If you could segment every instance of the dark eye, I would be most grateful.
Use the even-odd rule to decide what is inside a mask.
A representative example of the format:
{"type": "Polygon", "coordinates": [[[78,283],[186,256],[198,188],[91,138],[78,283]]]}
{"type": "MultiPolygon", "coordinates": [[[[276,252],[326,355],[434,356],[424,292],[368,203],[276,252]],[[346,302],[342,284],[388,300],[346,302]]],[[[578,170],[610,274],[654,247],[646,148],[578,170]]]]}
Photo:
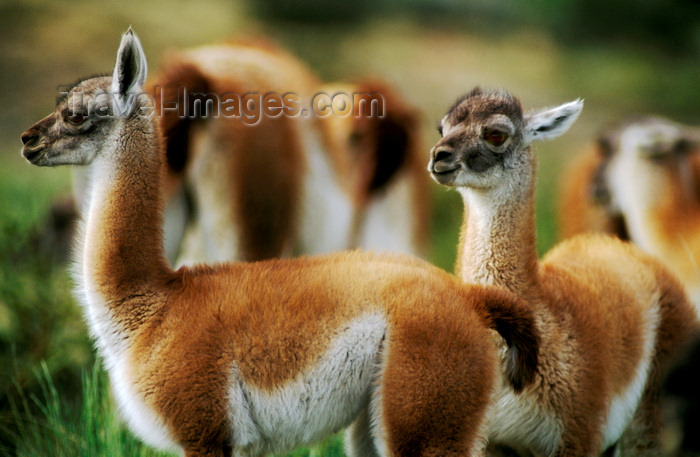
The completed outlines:
{"type": "Polygon", "coordinates": [[[441,124],[438,124],[437,127],[437,129],[441,137],[443,134],[443,128],[441,124]]]}
{"type": "Polygon", "coordinates": [[[482,136],[483,139],[492,145],[497,147],[504,144],[508,138],[508,134],[502,131],[493,129],[485,129],[482,136]]]}
{"type": "Polygon", "coordinates": [[[69,115],[67,115],[64,119],[65,121],[73,125],[80,125],[84,123],[87,117],[80,113],[73,113],[69,115]]]}
{"type": "Polygon", "coordinates": [[[662,162],[671,156],[672,150],[668,147],[670,145],[659,142],[658,143],[654,143],[643,148],[644,152],[646,158],[654,162],[662,162]]]}

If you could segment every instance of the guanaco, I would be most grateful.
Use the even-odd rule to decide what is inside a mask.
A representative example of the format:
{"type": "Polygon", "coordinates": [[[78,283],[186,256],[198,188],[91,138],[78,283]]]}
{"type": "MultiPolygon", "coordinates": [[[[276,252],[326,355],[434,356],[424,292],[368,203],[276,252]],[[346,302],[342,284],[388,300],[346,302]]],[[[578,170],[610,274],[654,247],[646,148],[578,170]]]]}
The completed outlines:
{"type": "MultiPolygon", "coordinates": [[[[158,75],[147,80],[145,92],[153,96],[157,119],[164,134],[166,171],[164,182],[166,258],[175,266],[221,261],[251,260],[325,253],[352,248],[413,254],[425,257],[428,252],[429,202],[427,190],[428,180],[423,170],[418,112],[389,83],[376,79],[363,79],[350,83],[323,83],[317,75],[293,55],[263,37],[255,37],[167,53],[158,75]],[[351,106],[342,113],[326,113],[334,96],[351,101],[351,106]],[[264,97],[295,97],[271,112],[264,97]],[[308,110],[288,116],[284,110],[308,110]]],[[[86,192],[86,177],[79,169],[74,173],[73,200],[79,208],[86,192]]],[[[49,231],[61,237],[72,230],[72,224],[49,231]]],[[[78,208],[68,208],[76,215],[78,208]]]]}
{"type": "Polygon", "coordinates": [[[532,314],[522,301],[506,290],[462,283],[455,277],[414,257],[345,252],[325,256],[183,267],[174,272],[165,260],[162,237],[163,187],[163,140],[150,98],[142,95],[148,67],[138,37],[130,30],[123,36],[112,76],[87,78],[74,86],[51,114],[22,133],[23,157],[37,166],[87,165],[90,183],[75,265],[76,292],[109,375],[119,409],[133,432],[155,447],[182,451],[186,457],[256,456],[285,450],[316,440],[352,424],[345,440],[350,456],[482,456],[485,445],[485,418],[494,395],[507,383],[514,392],[528,387],[537,365],[538,339],[532,314]]]}
{"type": "Polygon", "coordinates": [[[562,188],[560,226],[563,237],[586,231],[606,231],[633,242],[644,250],[658,257],[681,279],[700,314],[700,129],[688,126],[657,116],[636,116],[606,128],[599,136],[594,147],[580,157],[575,168],[565,175],[565,183],[562,188]]]}
{"type": "Polygon", "coordinates": [[[613,455],[619,442],[633,450],[631,455],[660,455],[658,398],[661,381],[675,356],[697,328],[694,312],[679,281],[658,261],[629,244],[612,237],[598,235],[575,237],[554,247],[540,263],[536,255],[534,206],[536,158],[530,146],[533,141],[553,138],[567,131],[584,107],[581,99],[550,109],[523,114],[520,102],[506,91],[485,91],[477,88],[457,100],[440,122],[441,138],[432,149],[428,169],[436,182],[458,190],[464,200],[465,216],[460,238],[457,275],[466,283],[504,286],[526,301],[533,311],[541,337],[541,350],[534,383],[517,396],[505,389],[490,414],[489,437],[493,445],[505,445],[524,455],[563,457],[613,455]]]}

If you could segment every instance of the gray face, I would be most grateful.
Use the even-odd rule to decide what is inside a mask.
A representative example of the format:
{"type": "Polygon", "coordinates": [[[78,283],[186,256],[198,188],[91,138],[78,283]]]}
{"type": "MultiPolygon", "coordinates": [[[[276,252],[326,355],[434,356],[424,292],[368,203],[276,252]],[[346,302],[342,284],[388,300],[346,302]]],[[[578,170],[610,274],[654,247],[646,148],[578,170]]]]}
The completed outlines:
{"type": "Polygon", "coordinates": [[[22,151],[23,156],[31,163],[40,166],[51,166],[71,164],[82,165],[90,163],[104,141],[115,119],[112,113],[112,98],[109,93],[111,77],[95,77],[80,82],[71,89],[66,97],[60,100],[54,112],[30,127],[22,134],[21,139],[24,145],[22,151]]]}
{"type": "Polygon", "coordinates": [[[487,186],[492,179],[511,164],[521,144],[520,133],[524,124],[521,106],[517,100],[505,92],[483,92],[477,89],[457,101],[442,119],[439,128],[442,137],[431,151],[431,159],[428,168],[433,178],[440,184],[451,186],[465,185],[474,187],[487,186]]]}

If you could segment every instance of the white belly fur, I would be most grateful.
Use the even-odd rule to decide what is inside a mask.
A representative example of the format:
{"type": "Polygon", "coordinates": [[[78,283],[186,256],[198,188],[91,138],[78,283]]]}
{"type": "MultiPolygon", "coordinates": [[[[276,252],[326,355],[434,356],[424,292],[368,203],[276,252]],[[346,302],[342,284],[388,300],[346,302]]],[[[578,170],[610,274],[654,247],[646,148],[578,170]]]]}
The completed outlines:
{"type": "Polygon", "coordinates": [[[541,455],[552,455],[556,449],[561,438],[561,427],[556,417],[541,409],[536,399],[528,393],[515,394],[510,387],[505,386],[498,398],[490,418],[491,429],[489,435],[489,439],[497,443],[506,443],[522,453],[526,450],[534,450],[541,455]],[[516,444],[520,443],[524,446],[520,447],[516,444]]]}
{"type": "Polygon", "coordinates": [[[319,440],[347,426],[369,402],[371,387],[378,371],[379,353],[387,327],[385,316],[370,314],[357,318],[337,335],[333,344],[314,367],[308,370],[274,391],[265,391],[246,385],[234,368],[234,383],[229,392],[234,441],[234,455],[258,455],[273,452],[281,452],[319,440]]]}

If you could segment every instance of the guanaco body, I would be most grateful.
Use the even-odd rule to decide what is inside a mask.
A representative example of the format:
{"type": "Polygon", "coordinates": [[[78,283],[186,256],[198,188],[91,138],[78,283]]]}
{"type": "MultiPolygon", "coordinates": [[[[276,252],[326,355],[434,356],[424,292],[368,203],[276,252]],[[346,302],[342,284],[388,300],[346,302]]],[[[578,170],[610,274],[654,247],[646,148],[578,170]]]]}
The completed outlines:
{"type": "Polygon", "coordinates": [[[183,237],[177,224],[166,225],[166,239],[181,240],[176,265],[235,260],[251,260],[324,253],[353,248],[376,249],[422,255],[427,253],[428,203],[426,197],[427,178],[422,170],[416,112],[387,83],[376,81],[325,84],[297,58],[273,44],[259,38],[170,53],[157,77],[148,84],[158,110],[164,107],[159,117],[165,137],[168,172],[166,187],[173,196],[171,208],[177,208],[182,199],[180,189],[190,196],[191,209],[183,237]],[[342,113],[331,112],[339,96],[348,104],[342,113]]]}
{"type": "Polygon", "coordinates": [[[629,244],[612,237],[588,236],[574,238],[557,245],[539,263],[535,247],[534,199],[536,160],[530,144],[536,140],[556,137],[566,131],[579,115],[583,105],[579,100],[550,109],[524,115],[519,101],[506,91],[483,91],[478,88],[456,101],[439,123],[442,137],[432,149],[429,170],[437,183],[457,189],[464,199],[465,217],[460,239],[457,273],[465,282],[505,286],[525,300],[534,312],[542,340],[535,382],[517,397],[504,390],[491,414],[489,435],[493,444],[504,444],[524,455],[559,457],[592,456],[615,452],[618,441],[633,449],[632,455],[658,456],[660,452],[657,396],[662,378],[676,354],[698,326],[693,311],[680,283],[662,264],[629,244]]]}
{"type": "Polygon", "coordinates": [[[173,269],[165,261],[162,239],[163,184],[163,142],[149,97],[140,96],[146,76],[146,59],[137,37],[130,29],[122,39],[113,75],[82,80],[59,102],[55,112],[30,127],[22,136],[24,158],[38,166],[87,165],[90,184],[75,266],[76,290],[92,334],[106,366],[119,408],[131,430],[153,446],[182,451],[186,457],[254,456],[286,450],[321,438],[352,423],[346,442],[350,456],[481,456],[485,445],[484,421],[493,397],[504,382],[519,392],[531,382],[537,361],[538,341],[531,312],[514,296],[505,290],[462,283],[451,275],[413,257],[356,253],[173,269]]]}

